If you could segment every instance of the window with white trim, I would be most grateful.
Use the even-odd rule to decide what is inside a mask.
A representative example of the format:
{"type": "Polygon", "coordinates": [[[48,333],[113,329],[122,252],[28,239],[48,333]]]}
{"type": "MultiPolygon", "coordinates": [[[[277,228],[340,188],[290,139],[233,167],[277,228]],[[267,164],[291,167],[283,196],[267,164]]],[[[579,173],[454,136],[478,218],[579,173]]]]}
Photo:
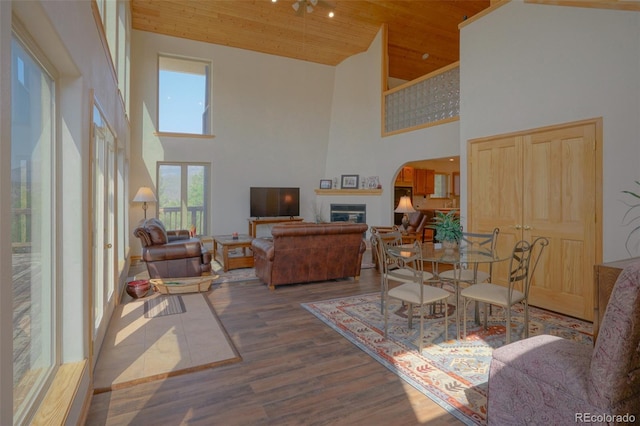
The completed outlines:
{"type": "Polygon", "coordinates": [[[42,396],[46,384],[53,373],[56,365],[56,340],[57,319],[55,305],[56,296],[55,273],[56,258],[55,254],[56,218],[54,203],[55,185],[55,84],[53,78],[23,40],[14,34],[11,45],[12,71],[11,99],[12,117],[11,144],[11,213],[13,312],[13,396],[14,424],[23,424],[33,414],[32,409],[42,396]]]}
{"type": "Polygon", "coordinates": [[[162,133],[173,133],[207,135],[211,135],[210,76],[211,63],[204,61],[160,55],[158,62],[158,131],[162,133]]]}

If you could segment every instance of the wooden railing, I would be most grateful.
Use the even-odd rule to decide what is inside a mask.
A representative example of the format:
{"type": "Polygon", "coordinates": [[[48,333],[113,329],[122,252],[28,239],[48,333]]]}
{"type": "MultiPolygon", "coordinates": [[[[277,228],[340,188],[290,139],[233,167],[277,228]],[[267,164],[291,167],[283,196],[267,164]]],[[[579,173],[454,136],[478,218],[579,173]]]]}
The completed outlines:
{"type": "Polygon", "coordinates": [[[197,235],[205,235],[207,230],[205,229],[204,206],[197,206],[195,207],[188,207],[187,210],[188,220],[184,221],[182,219],[182,212],[180,207],[168,207],[160,208],[159,213],[159,221],[160,219],[168,230],[189,229],[189,225],[195,225],[197,235]]]}

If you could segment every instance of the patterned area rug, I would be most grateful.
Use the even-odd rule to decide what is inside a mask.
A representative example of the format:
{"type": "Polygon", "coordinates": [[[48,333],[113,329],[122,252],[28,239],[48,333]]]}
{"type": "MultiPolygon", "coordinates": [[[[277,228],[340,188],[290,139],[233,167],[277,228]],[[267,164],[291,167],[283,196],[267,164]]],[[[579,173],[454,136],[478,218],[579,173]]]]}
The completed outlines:
{"type": "MultiPolygon", "coordinates": [[[[449,341],[444,341],[444,317],[440,313],[425,319],[425,346],[422,353],[418,352],[417,341],[419,337],[419,316],[415,318],[413,330],[408,330],[406,310],[396,301],[390,304],[389,329],[389,339],[384,339],[384,319],[380,312],[380,293],[363,295],[304,304],[302,306],[376,360],[466,424],[471,425],[486,425],[486,405],[488,373],[492,350],[505,344],[504,316],[501,309],[494,307],[488,321],[488,330],[474,323],[472,314],[468,314],[467,339],[456,341],[455,306],[449,303],[449,341]]],[[[592,346],[592,324],[534,308],[530,308],[530,336],[541,334],[551,334],[578,341],[592,346]]],[[[512,340],[520,339],[522,331],[523,312],[514,308],[512,335],[512,340]]]]}

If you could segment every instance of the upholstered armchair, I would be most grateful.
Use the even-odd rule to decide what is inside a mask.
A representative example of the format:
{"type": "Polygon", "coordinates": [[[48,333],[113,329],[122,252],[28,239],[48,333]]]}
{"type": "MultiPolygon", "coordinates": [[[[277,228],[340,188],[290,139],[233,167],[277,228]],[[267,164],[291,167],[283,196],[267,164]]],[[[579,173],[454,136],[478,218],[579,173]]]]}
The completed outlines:
{"type": "Polygon", "coordinates": [[[188,230],[166,231],[162,222],[155,218],[143,220],[134,231],[134,235],[140,239],[142,246],[142,260],[146,262],[150,278],[169,278],[198,276],[211,271],[211,255],[198,238],[192,238],[188,230]]]}
{"type": "Polygon", "coordinates": [[[622,271],[615,284],[594,347],[550,335],[541,335],[515,342],[497,349],[493,352],[488,383],[488,425],[534,425],[587,423],[598,424],[629,424],[640,420],[640,262],[635,262],[622,271]]]}

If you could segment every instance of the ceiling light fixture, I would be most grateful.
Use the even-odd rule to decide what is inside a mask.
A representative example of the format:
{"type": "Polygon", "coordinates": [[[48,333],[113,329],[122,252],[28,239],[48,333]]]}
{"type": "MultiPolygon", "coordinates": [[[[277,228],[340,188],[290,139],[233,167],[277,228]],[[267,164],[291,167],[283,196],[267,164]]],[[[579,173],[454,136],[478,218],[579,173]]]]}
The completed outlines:
{"type": "MultiPolygon", "coordinates": [[[[292,7],[296,13],[302,13],[304,10],[307,13],[312,13],[319,3],[325,4],[323,5],[327,7],[333,8],[333,6],[322,0],[295,0],[292,7]]],[[[333,17],[335,15],[332,9],[328,14],[329,17],[333,17]]]]}

